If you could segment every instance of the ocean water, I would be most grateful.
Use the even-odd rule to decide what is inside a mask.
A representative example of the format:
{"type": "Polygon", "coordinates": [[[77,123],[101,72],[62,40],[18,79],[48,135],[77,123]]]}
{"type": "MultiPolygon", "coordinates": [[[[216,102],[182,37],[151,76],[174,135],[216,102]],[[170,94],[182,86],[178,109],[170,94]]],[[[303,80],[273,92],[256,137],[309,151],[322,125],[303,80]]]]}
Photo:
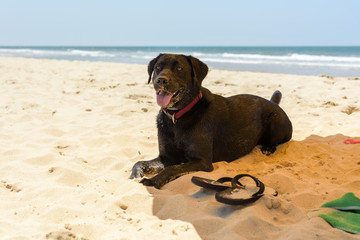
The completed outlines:
{"type": "Polygon", "coordinates": [[[126,63],[146,64],[160,53],[176,53],[180,54],[191,55],[198,58],[207,64],[211,68],[218,69],[248,71],[295,74],[306,75],[318,75],[322,74],[341,77],[360,77],[360,47],[0,47],[0,56],[13,57],[23,57],[49,59],[72,60],[100,61],[126,63]]]}

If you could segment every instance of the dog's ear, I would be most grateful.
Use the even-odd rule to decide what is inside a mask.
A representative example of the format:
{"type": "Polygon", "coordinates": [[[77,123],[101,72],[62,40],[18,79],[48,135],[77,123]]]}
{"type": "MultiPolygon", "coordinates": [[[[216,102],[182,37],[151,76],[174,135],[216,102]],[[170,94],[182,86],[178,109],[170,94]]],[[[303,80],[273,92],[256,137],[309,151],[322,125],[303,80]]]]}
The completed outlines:
{"type": "Polygon", "coordinates": [[[191,56],[187,56],[187,58],[189,61],[189,62],[191,65],[193,72],[195,80],[201,85],[201,84],[203,80],[206,76],[208,72],[208,68],[207,65],[198,59],[194,57],[191,56]]]}
{"type": "Polygon", "coordinates": [[[159,58],[160,57],[164,54],[159,54],[158,56],[150,61],[148,65],[148,72],[149,76],[148,83],[149,84],[151,80],[153,69],[154,71],[154,67],[159,58]]]}

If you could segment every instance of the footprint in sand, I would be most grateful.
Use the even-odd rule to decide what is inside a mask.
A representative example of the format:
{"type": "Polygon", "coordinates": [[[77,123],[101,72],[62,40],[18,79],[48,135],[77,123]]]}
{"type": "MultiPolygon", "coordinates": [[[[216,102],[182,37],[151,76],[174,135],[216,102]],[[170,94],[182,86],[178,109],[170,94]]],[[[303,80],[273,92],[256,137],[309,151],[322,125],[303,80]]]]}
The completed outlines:
{"type": "Polygon", "coordinates": [[[17,186],[17,184],[10,184],[6,182],[8,181],[2,180],[1,182],[4,186],[4,187],[12,192],[20,192],[22,189],[17,186]]]}
{"type": "Polygon", "coordinates": [[[322,104],[322,106],[324,106],[326,108],[334,107],[340,105],[331,101],[328,101],[322,104]]]}
{"type": "Polygon", "coordinates": [[[342,112],[348,114],[346,115],[350,115],[354,113],[355,112],[356,112],[360,111],[360,108],[357,107],[352,105],[348,105],[350,106],[346,106],[348,107],[340,112],[342,112]]]}
{"type": "Polygon", "coordinates": [[[73,233],[69,231],[59,231],[55,232],[51,232],[45,235],[46,239],[50,239],[55,240],[59,239],[68,240],[87,240],[86,238],[82,237],[78,237],[73,233]]]}

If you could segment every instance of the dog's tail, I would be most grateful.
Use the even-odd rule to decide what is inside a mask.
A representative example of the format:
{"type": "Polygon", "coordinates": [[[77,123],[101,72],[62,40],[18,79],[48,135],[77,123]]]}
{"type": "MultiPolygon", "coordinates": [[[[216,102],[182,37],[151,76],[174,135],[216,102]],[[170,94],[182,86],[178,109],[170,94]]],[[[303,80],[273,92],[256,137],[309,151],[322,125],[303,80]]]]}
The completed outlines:
{"type": "Polygon", "coordinates": [[[278,90],[276,90],[273,94],[270,100],[271,101],[277,104],[279,104],[281,100],[282,96],[281,92],[278,90]]]}

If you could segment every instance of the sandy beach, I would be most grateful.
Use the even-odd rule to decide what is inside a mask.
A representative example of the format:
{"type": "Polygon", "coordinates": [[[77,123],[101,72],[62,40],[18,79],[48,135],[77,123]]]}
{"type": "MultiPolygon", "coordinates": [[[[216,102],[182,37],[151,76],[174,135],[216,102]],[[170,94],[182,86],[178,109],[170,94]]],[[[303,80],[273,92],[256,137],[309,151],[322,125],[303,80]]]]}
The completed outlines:
{"type": "Polygon", "coordinates": [[[293,123],[293,140],[278,147],[277,151],[272,156],[264,156],[258,146],[248,155],[230,163],[222,162],[214,164],[214,172],[198,172],[186,175],[166,185],[160,190],[145,186],[128,178],[135,161],[153,159],[158,153],[155,120],[159,109],[152,86],[147,84],[147,65],[76,61],[44,60],[0,57],[0,213],[0,239],[217,239],[360,239],[360,235],[355,235],[333,228],[315,213],[308,213],[313,209],[348,192],[352,192],[360,198],[360,144],[344,144],[343,140],[349,137],[360,140],[360,80],[327,76],[308,76],[216,70],[211,69],[202,84],[214,93],[228,96],[242,93],[258,95],[268,99],[275,90],[280,90],[283,95],[281,105],[293,123]],[[225,176],[232,177],[241,173],[247,173],[257,177],[268,187],[279,191],[278,197],[266,195],[251,205],[235,207],[218,203],[214,197],[214,192],[204,191],[190,182],[191,176],[200,176],[215,179],[225,176]]]}

